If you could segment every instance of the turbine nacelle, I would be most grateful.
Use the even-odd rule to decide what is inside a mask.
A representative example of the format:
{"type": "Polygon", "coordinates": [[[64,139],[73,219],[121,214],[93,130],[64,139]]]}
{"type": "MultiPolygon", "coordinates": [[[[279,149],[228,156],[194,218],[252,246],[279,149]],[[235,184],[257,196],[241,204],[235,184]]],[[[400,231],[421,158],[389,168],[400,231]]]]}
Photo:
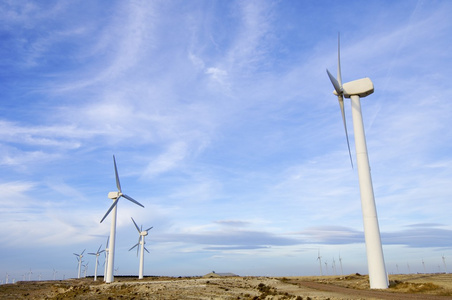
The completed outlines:
{"type": "Polygon", "coordinates": [[[374,87],[372,81],[367,77],[365,78],[364,78],[345,83],[341,86],[341,92],[340,94],[335,89],[333,92],[336,96],[342,95],[346,98],[350,98],[351,96],[356,95],[360,97],[361,98],[365,97],[373,93],[374,91],[374,87]]]}
{"type": "Polygon", "coordinates": [[[116,192],[109,192],[108,194],[108,198],[109,198],[113,200],[115,200],[122,196],[122,193],[118,191],[114,191],[116,192]]]}

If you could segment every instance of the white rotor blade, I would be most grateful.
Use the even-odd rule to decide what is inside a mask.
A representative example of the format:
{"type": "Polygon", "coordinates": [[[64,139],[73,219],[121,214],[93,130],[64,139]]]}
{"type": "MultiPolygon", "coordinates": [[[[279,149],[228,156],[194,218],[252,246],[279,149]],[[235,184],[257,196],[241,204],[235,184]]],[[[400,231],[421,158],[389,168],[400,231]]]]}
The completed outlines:
{"type": "Polygon", "coordinates": [[[115,199],[113,203],[102,219],[100,222],[101,224],[102,222],[108,215],[111,211],[117,204],[120,197],[116,198],[118,199],[115,199]]]}
{"type": "Polygon", "coordinates": [[[350,147],[349,141],[347,128],[346,123],[345,115],[344,104],[343,96],[341,95],[337,97],[339,98],[338,99],[341,111],[343,121],[346,137],[348,149],[350,160],[352,168],[353,168],[353,162],[350,147]]]}
{"type": "Polygon", "coordinates": [[[138,243],[136,244],[132,247],[128,250],[130,251],[134,248],[138,246],[139,244],[138,243]]]}
{"type": "Polygon", "coordinates": [[[136,204],[144,208],[144,206],[137,201],[135,200],[131,197],[125,194],[122,194],[123,197],[136,204]]]}
{"type": "Polygon", "coordinates": [[[114,154],[113,156],[114,164],[115,171],[116,183],[118,191],[121,192],[121,187],[118,174],[115,158],[114,154]]]}
{"type": "Polygon", "coordinates": [[[149,251],[145,246],[144,248],[149,254],[150,252],[149,251]]]}
{"type": "Polygon", "coordinates": [[[148,231],[152,229],[153,227],[153,226],[149,228],[144,231],[148,231]]]}
{"type": "Polygon", "coordinates": [[[138,232],[141,233],[140,229],[139,228],[133,218],[131,217],[132,220],[138,232]]]}
{"type": "Polygon", "coordinates": [[[341,95],[342,93],[342,87],[339,83],[334,77],[328,70],[328,69],[326,70],[331,82],[332,82],[332,83],[337,94],[337,95],[341,95]]]}

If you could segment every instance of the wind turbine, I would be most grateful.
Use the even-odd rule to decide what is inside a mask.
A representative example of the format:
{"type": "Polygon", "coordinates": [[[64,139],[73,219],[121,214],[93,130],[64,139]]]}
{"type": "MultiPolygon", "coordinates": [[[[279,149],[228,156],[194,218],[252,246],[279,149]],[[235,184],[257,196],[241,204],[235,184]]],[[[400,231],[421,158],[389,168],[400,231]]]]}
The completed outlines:
{"type": "Polygon", "coordinates": [[[131,218],[139,234],[139,236],[138,243],[136,244],[131,248],[129,250],[130,252],[133,248],[137,247],[137,257],[138,255],[138,246],[140,245],[141,250],[140,255],[139,275],[139,279],[143,279],[144,259],[144,250],[145,250],[149,253],[148,249],[146,249],[145,244],[145,235],[146,237],[148,235],[148,231],[152,229],[154,227],[153,226],[145,230],[142,230],[142,226],[139,228],[133,218],[131,218]]]}
{"type": "Polygon", "coordinates": [[[54,269],[53,270],[53,280],[55,280],[57,271],[54,269]]]}
{"type": "Polygon", "coordinates": [[[100,253],[104,252],[105,250],[100,251],[100,249],[102,246],[101,244],[96,253],[88,253],[88,254],[97,256],[96,257],[96,263],[95,268],[94,281],[97,281],[97,274],[98,264],[99,264],[98,260],[100,253]]]}
{"type": "Polygon", "coordinates": [[[341,275],[343,276],[343,271],[342,262],[342,258],[340,257],[340,253],[339,255],[339,259],[341,271],[341,275]]]}
{"type": "Polygon", "coordinates": [[[320,251],[318,251],[318,255],[317,260],[319,261],[320,269],[320,275],[323,276],[322,268],[322,264],[321,260],[320,251]]]}
{"type": "Polygon", "coordinates": [[[105,255],[104,268],[104,281],[106,281],[106,277],[108,264],[109,242],[109,237],[108,235],[107,239],[105,251],[105,255]]]}
{"type": "Polygon", "coordinates": [[[84,253],[86,249],[84,249],[81,253],[81,254],[72,253],[75,255],[76,255],[78,262],[78,278],[80,278],[81,267],[83,254],[84,253]]]}
{"type": "Polygon", "coordinates": [[[370,284],[370,288],[375,289],[384,289],[388,288],[388,280],[384,260],[379,227],[371,176],[362,116],[360,99],[373,93],[374,89],[372,81],[368,78],[363,78],[342,84],[340,60],[340,42],[338,37],[338,71],[337,80],[327,69],[327,73],[335,89],[333,93],[338,96],[341,111],[348,144],[350,160],[351,155],[345,118],[344,103],[343,97],[351,99],[353,123],[354,127],[355,142],[362,209],[369,276],[370,284]]]}
{"type": "Polygon", "coordinates": [[[447,270],[446,259],[444,255],[442,255],[442,260],[444,265],[445,271],[446,275],[447,274],[447,270]]]}
{"type": "Polygon", "coordinates": [[[115,156],[113,155],[114,166],[115,170],[116,184],[118,191],[114,192],[108,192],[108,198],[112,199],[113,203],[104,216],[100,222],[104,220],[111,211],[113,211],[112,216],[111,228],[110,233],[110,244],[108,256],[106,280],[106,283],[110,283],[114,281],[114,261],[115,239],[116,230],[117,208],[117,204],[120,198],[123,197],[132,202],[142,207],[145,207],[131,197],[127,195],[122,193],[121,187],[118,174],[116,165],[115,156]]]}

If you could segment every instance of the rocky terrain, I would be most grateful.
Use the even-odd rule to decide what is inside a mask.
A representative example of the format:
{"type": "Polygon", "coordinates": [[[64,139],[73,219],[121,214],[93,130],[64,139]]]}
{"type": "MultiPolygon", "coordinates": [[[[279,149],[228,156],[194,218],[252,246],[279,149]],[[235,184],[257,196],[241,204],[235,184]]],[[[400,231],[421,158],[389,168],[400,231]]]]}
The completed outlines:
{"type": "Polygon", "coordinates": [[[386,290],[370,290],[367,276],[354,274],[345,276],[289,277],[187,277],[183,278],[163,277],[146,277],[142,280],[130,277],[115,277],[115,283],[104,284],[101,276],[96,283],[93,278],[73,279],[58,281],[24,281],[0,286],[0,299],[207,299],[294,299],[298,300],[303,299],[452,299],[452,274],[424,274],[390,275],[391,287],[386,290]]]}

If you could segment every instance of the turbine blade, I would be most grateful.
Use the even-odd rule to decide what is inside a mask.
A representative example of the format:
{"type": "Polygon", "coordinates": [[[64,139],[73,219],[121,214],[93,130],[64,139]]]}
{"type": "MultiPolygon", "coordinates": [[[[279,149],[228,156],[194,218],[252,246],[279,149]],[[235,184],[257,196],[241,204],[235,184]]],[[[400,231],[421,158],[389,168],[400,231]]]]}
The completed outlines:
{"type": "Polygon", "coordinates": [[[149,254],[150,252],[149,251],[145,246],[144,248],[149,254]]]}
{"type": "Polygon", "coordinates": [[[114,164],[115,171],[116,183],[118,191],[121,192],[121,187],[118,174],[115,158],[114,154],[113,156],[114,164]]]}
{"type": "Polygon", "coordinates": [[[134,245],[134,246],[129,249],[129,251],[130,251],[139,245],[137,244],[134,245]]]}
{"type": "Polygon", "coordinates": [[[149,228],[144,231],[148,231],[152,229],[153,227],[153,226],[149,228]]]}
{"type": "Polygon", "coordinates": [[[80,255],[84,255],[82,254],[84,253],[86,249],[84,249],[80,255]]]}
{"type": "Polygon", "coordinates": [[[144,206],[137,201],[135,200],[131,197],[127,195],[123,194],[122,195],[123,197],[136,204],[144,208],[144,206]]]}
{"type": "Polygon", "coordinates": [[[331,82],[332,82],[332,83],[337,94],[338,95],[342,95],[342,87],[339,83],[334,77],[328,70],[328,69],[326,70],[331,82]]]}
{"type": "Polygon", "coordinates": [[[95,253],[87,253],[90,255],[98,255],[95,253]]]}
{"type": "Polygon", "coordinates": [[[349,141],[347,128],[346,123],[345,113],[344,106],[344,101],[342,95],[337,97],[339,98],[338,99],[341,111],[343,121],[346,137],[348,149],[350,161],[353,169],[353,162],[350,147],[349,141]]]}
{"type": "Polygon", "coordinates": [[[340,56],[340,34],[338,31],[338,70],[337,79],[340,86],[342,87],[341,71],[340,56]]]}
{"type": "Polygon", "coordinates": [[[120,197],[116,198],[118,199],[115,199],[113,203],[104,216],[100,222],[101,224],[102,222],[108,215],[111,211],[117,204],[120,197]]]}
{"type": "Polygon", "coordinates": [[[139,233],[141,232],[139,228],[133,218],[131,217],[132,220],[136,228],[139,233]]]}
{"type": "Polygon", "coordinates": [[[99,252],[102,246],[101,244],[96,253],[101,253],[99,252]]]}
{"type": "Polygon", "coordinates": [[[109,244],[109,238],[110,236],[107,237],[106,248],[108,248],[109,244]]]}

